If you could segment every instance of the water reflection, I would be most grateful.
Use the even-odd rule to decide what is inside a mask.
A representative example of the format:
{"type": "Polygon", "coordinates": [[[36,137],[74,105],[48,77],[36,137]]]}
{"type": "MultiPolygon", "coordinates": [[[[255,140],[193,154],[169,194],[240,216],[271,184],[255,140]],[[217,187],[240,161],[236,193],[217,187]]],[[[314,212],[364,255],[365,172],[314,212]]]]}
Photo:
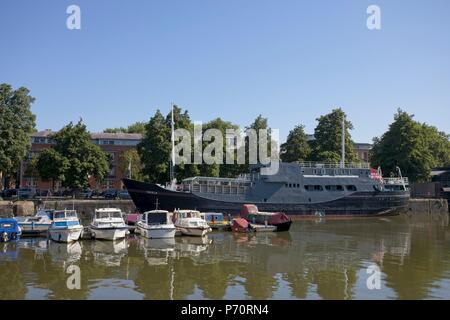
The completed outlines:
{"type": "Polygon", "coordinates": [[[0,243],[0,284],[5,290],[0,291],[0,298],[23,299],[27,297],[53,299],[85,299],[89,297],[164,299],[208,298],[213,299],[260,299],[283,298],[306,299],[310,298],[327,299],[388,298],[414,299],[431,298],[450,298],[450,293],[442,288],[450,279],[450,230],[447,215],[438,219],[424,215],[387,218],[325,221],[304,221],[294,223],[290,232],[281,233],[237,234],[222,232],[214,232],[203,238],[191,237],[178,237],[174,239],[148,239],[135,236],[116,242],[87,240],[68,244],[51,243],[44,238],[26,238],[17,243],[0,243]],[[382,271],[382,290],[369,290],[366,286],[366,267],[375,263],[382,271]],[[81,271],[81,290],[69,290],[66,284],[69,275],[66,269],[71,265],[79,266],[81,271]]]}
{"type": "Polygon", "coordinates": [[[126,239],[124,239],[113,241],[97,241],[83,242],[83,250],[89,250],[93,256],[94,263],[99,265],[120,267],[123,258],[128,254],[128,250],[129,244],[126,239]]]}

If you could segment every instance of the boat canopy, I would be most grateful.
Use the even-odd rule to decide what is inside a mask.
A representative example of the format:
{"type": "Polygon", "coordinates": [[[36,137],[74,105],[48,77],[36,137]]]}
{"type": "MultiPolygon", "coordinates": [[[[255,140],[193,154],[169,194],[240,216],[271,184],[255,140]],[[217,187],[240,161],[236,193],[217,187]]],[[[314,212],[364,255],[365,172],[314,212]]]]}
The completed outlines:
{"type": "Polygon", "coordinates": [[[47,210],[38,210],[36,214],[36,217],[47,217],[51,220],[53,220],[53,218],[55,210],[51,209],[47,210]]]}

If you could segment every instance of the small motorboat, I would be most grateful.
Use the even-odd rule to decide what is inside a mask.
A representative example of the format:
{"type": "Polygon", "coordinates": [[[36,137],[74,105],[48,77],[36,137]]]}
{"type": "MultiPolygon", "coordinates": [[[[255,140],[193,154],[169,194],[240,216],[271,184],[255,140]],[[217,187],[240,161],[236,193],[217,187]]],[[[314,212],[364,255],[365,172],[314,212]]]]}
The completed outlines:
{"type": "Polygon", "coordinates": [[[31,235],[44,234],[48,232],[48,230],[52,223],[53,219],[54,210],[38,210],[34,216],[30,217],[21,217],[17,219],[18,223],[22,230],[22,235],[31,235]]]}
{"type": "Polygon", "coordinates": [[[54,213],[53,221],[49,229],[49,235],[52,240],[58,242],[67,242],[65,243],[76,241],[79,239],[83,230],[83,226],[81,225],[75,210],[62,210],[56,211],[54,213]]]}
{"type": "Polygon", "coordinates": [[[167,238],[175,238],[176,226],[170,221],[169,212],[164,210],[151,210],[143,213],[141,220],[137,222],[137,229],[139,234],[146,238],[152,239],[167,238]]]}
{"type": "Polygon", "coordinates": [[[231,226],[230,225],[229,221],[225,220],[223,214],[224,213],[219,213],[207,212],[205,213],[201,213],[201,216],[208,224],[213,230],[222,230],[227,229],[231,226]]]}
{"type": "Polygon", "coordinates": [[[174,223],[176,228],[180,231],[182,235],[193,236],[197,236],[202,237],[206,235],[207,233],[212,231],[211,227],[208,224],[201,216],[200,212],[195,210],[179,210],[174,212],[173,217],[174,223]]]}
{"type": "Polygon", "coordinates": [[[125,222],[123,217],[122,210],[115,208],[102,208],[100,209],[96,209],[94,218],[89,227],[92,237],[96,239],[111,240],[124,239],[129,232],[128,227],[125,222]]]}
{"type": "Polygon", "coordinates": [[[21,233],[21,229],[16,219],[12,218],[0,218],[0,242],[6,242],[19,240],[21,233]]]}
{"type": "Polygon", "coordinates": [[[268,225],[275,226],[277,232],[285,231],[289,231],[292,221],[286,214],[279,212],[259,212],[257,206],[252,204],[244,204],[242,207],[240,216],[248,221],[249,223],[261,225],[268,225]]]}

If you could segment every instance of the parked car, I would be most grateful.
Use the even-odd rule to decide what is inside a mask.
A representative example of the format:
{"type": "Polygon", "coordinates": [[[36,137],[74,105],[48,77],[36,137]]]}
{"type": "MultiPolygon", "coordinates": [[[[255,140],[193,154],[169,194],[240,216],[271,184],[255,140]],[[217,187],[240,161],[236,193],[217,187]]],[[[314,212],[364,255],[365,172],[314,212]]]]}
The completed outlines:
{"type": "Polygon", "coordinates": [[[93,193],[91,189],[87,188],[88,189],[83,189],[79,195],[80,198],[87,199],[92,198],[93,193]]]}
{"type": "Polygon", "coordinates": [[[102,194],[105,199],[116,199],[117,197],[117,190],[113,189],[110,189],[105,191],[104,190],[103,194],[102,194]]]}
{"type": "Polygon", "coordinates": [[[47,197],[52,196],[52,194],[51,190],[47,189],[40,189],[36,191],[35,196],[36,197],[47,197]]]}
{"type": "Polygon", "coordinates": [[[36,193],[36,189],[30,188],[20,188],[17,193],[18,200],[19,199],[30,199],[34,198],[34,197],[36,193]]]}
{"type": "Polygon", "coordinates": [[[122,199],[130,199],[130,196],[127,190],[121,190],[117,192],[117,198],[122,199]]]}
{"type": "Polygon", "coordinates": [[[3,199],[8,200],[16,199],[17,197],[18,189],[6,189],[2,191],[2,195],[1,195],[3,199]]]}

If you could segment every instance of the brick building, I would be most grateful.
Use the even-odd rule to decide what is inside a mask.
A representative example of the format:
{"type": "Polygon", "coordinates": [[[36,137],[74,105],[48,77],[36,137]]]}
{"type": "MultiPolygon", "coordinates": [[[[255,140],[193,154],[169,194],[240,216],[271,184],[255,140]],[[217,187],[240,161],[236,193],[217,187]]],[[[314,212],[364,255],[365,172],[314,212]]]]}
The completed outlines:
{"type": "MultiPolygon", "coordinates": [[[[91,141],[98,146],[105,152],[111,155],[112,162],[110,171],[107,177],[101,182],[97,181],[93,178],[90,179],[89,184],[92,189],[103,190],[112,188],[117,189],[122,189],[122,178],[124,178],[126,173],[122,171],[119,165],[120,155],[126,151],[135,148],[142,138],[142,134],[112,133],[91,133],[91,141]]],[[[27,160],[23,162],[20,172],[20,187],[31,187],[41,189],[52,189],[52,181],[43,181],[36,177],[30,176],[31,174],[27,172],[26,167],[27,162],[38,155],[43,150],[48,148],[53,144],[49,136],[54,133],[50,130],[43,131],[34,133],[31,137],[32,146],[29,154],[27,160]]],[[[55,189],[59,189],[60,184],[56,182],[55,189]]]]}

